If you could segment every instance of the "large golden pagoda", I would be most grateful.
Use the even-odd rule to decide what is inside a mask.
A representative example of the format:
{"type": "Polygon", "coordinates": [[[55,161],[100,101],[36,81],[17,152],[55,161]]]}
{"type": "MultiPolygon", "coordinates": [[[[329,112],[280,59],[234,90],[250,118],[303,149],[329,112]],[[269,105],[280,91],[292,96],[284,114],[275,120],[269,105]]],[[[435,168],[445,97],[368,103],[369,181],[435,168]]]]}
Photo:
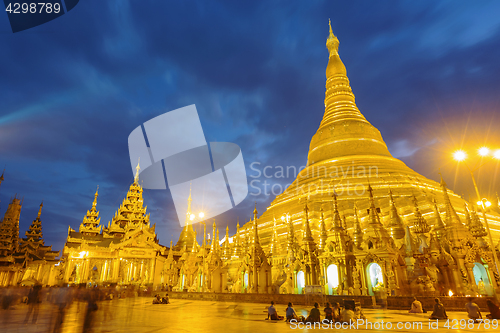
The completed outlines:
{"type": "MultiPolygon", "coordinates": [[[[437,201],[438,210],[443,212],[445,205],[440,184],[419,174],[391,155],[379,131],[365,118],[356,105],[345,67],[338,53],[339,43],[330,26],[330,30],[326,45],[329,52],[329,60],[326,71],[325,111],[319,127],[311,141],[306,168],[300,172],[295,180],[282,194],[278,195],[259,219],[262,244],[266,249],[272,244],[274,217],[279,217],[289,213],[294,224],[301,226],[304,219],[303,207],[306,199],[309,203],[309,216],[313,221],[313,232],[317,237],[320,232],[320,210],[324,208],[327,227],[333,225],[332,213],[328,212],[334,190],[338,195],[338,208],[342,215],[347,216],[347,225],[349,229],[354,228],[354,201],[363,221],[369,217],[366,213],[370,206],[368,186],[372,188],[375,205],[381,209],[380,216],[384,224],[390,220],[392,202],[403,216],[411,215],[414,205],[418,204],[421,214],[430,217],[429,221],[432,226],[438,217],[433,213],[433,200],[437,201]],[[393,199],[389,198],[391,190],[393,199]]],[[[464,201],[457,195],[449,191],[450,202],[462,217],[464,213],[464,201]]],[[[277,226],[281,244],[285,244],[287,226],[283,223],[277,226]]],[[[488,216],[497,222],[499,217],[488,216]]],[[[496,231],[493,238],[498,238],[496,231]]],[[[251,229],[251,225],[243,228],[251,229]]]]}

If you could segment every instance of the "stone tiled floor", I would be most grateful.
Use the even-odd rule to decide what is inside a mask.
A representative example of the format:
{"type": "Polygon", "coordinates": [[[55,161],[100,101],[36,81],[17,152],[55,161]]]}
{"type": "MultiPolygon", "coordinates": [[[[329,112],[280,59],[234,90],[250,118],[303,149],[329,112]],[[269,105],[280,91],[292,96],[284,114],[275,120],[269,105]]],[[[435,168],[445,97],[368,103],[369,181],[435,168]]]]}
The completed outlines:
{"type": "MultiPolygon", "coordinates": [[[[292,329],[290,325],[284,322],[265,321],[267,304],[210,302],[206,301],[174,300],[168,305],[153,305],[150,298],[130,298],[103,302],[99,304],[99,309],[94,314],[92,325],[92,332],[136,332],[140,333],[173,332],[179,333],[188,332],[201,332],[205,333],[226,332],[259,332],[257,333],[304,331],[300,329],[292,329]]],[[[27,305],[17,305],[12,309],[0,312],[0,332],[52,332],[56,313],[54,309],[46,304],[41,304],[37,324],[32,324],[31,319],[27,325],[23,324],[27,309],[27,305]]],[[[385,329],[376,331],[419,332],[438,331],[434,329],[429,329],[427,315],[409,314],[405,311],[391,310],[363,309],[368,321],[374,323],[384,321],[384,327],[391,323],[393,329],[385,329]],[[422,322],[422,328],[396,329],[397,322],[408,323],[412,324],[422,322]]],[[[73,303],[66,313],[61,332],[81,332],[85,313],[83,303],[73,303]]],[[[466,319],[466,312],[449,312],[450,319],[466,319]]],[[[460,331],[480,332],[493,331],[492,327],[488,329],[482,328],[478,330],[477,325],[473,328],[460,329],[460,331]]],[[[306,315],[310,307],[295,306],[297,313],[306,315]]],[[[285,305],[277,305],[277,309],[280,314],[284,314],[285,305]]],[[[447,330],[444,326],[445,322],[439,322],[439,331],[447,330]]],[[[359,330],[372,330],[368,327],[359,326],[359,330]]],[[[344,329],[331,329],[331,331],[347,331],[344,329]]],[[[460,328],[459,322],[455,327],[460,328]]]]}

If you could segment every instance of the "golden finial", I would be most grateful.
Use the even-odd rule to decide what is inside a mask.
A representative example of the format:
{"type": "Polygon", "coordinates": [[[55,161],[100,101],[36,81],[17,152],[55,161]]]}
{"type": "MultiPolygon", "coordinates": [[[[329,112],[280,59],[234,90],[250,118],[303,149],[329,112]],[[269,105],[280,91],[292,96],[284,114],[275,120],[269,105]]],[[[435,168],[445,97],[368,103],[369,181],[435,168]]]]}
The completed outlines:
{"type": "Polygon", "coordinates": [[[326,43],[327,49],[329,50],[330,54],[330,55],[335,54],[338,52],[339,41],[337,37],[334,35],[332,30],[330,18],[329,21],[329,36],[326,43]]]}
{"type": "Polygon", "coordinates": [[[139,178],[140,164],[140,159],[139,157],[138,162],[136,169],[136,173],[134,179],[134,183],[138,183],[139,178]]]}
{"type": "Polygon", "coordinates": [[[42,209],[43,205],[43,200],[40,205],[38,215],[37,214],[37,219],[40,219],[42,209]]]}

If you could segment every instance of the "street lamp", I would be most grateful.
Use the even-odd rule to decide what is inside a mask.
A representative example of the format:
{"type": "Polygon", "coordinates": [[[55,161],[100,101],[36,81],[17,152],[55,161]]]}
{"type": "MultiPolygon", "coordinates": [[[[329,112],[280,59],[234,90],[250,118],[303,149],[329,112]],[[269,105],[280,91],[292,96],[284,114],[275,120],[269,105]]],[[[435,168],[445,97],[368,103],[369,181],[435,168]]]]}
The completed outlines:
{"type": "MultiPolygon", "coordinates": [[[[454,159],[459,162],[463,161],[470,173],[478,200],[477,204],[481,207],[483,218],[485,224],[489,239],[492,249],[494,259],[497,273],[500,275],[499,265],[496,250],[492,237],[486,215],[486,208],[492,205],[487,199],[482,199],[480,195],[474,175],[475,170],[476,171],[488,161],[484,162],[481,164],[476,164],[475,168],[471,169],[469,165],[465,161],[467,157],[467,153],[462,150],[457,150],[453,155],[454,159]]],[[[485,157],[490,156],[495,159],[500,159],[500,149],[497,149],[494,153],[490,155],[490,149],[486,147],[482,147],[478,149],[478,153],[481,157],[485,157]]],[[[495,299],[498,299],[498,296],[495,290],[495,299]]]]}

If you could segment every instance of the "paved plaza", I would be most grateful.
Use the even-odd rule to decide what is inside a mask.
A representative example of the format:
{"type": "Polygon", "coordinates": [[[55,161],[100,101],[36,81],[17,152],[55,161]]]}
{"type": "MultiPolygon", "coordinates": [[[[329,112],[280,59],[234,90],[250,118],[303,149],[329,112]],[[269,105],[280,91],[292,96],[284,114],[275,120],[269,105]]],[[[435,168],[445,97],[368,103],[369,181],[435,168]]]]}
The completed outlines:
{"type": "MultiPolygon", "coordinates": [[[[292,329],[290,324],[281,321],[277,322],[266,320],[268,304],[218,302],[182,300],[171,299],[171,304],[165,305],[152,305],[152,298],[139,297],[100,302],[98,310],[94,312],[94,317],[92,321],[91,332],[134,332],[141,333],[174,332],[178,333],[189,332],[215,333],[222,332],[256,332],[260,333],[304,331],[307,329],[292,329]]],[[[1,332],[20,332],[24,333],[35,332],[52,332],[57,311],[48,304],[41,303],[39,313],[36,324],[32,324],[31,319],[28,324],[23,324],[28,309],[27,305],[19,304],[8,310],[1,312],[1,332]]],[[[402,310],[362,309],[368,320],[374,324],[384,322],[384,329],[376,331],[415,332],[430,332],[438,329],[429,329],[428,314],[410,314],[402,310]],[[415,328],[397,329],[398,322],[415,328]],[[393,329],[386,329],[389,322],[393,329]],[[417,327],[418,323],[422,323],[422,328],[417,327]]],[[[81,332],[85,315],[85,308],[84,303],[74,302],[66,311],[60,332],[81,332]]],[[[453,312],[448,313],[450,320],[457,319],[456,329],[460,328],[460,319],[467,319],[465,312],[453,312]]],[[[495,330],[490,325],[490,329],[477,329],[477,325],[473,328],[459,329],[466,332],[483,332],[495,330]]],[[[311,307],[295,306],[297,313],[306,316],[311,307]]],[[[283,315],[286,305],[277,304],[278,314],[283,315]]],[[[445,322],[439,322],[439,331],[448,330],[444,326],[445,322]]],[[[361,325],[357,329],[367,331],[371,329],[361,325]]],[[[334,329],[330,331],[345,331],[350,329],[334,329]]]]}

